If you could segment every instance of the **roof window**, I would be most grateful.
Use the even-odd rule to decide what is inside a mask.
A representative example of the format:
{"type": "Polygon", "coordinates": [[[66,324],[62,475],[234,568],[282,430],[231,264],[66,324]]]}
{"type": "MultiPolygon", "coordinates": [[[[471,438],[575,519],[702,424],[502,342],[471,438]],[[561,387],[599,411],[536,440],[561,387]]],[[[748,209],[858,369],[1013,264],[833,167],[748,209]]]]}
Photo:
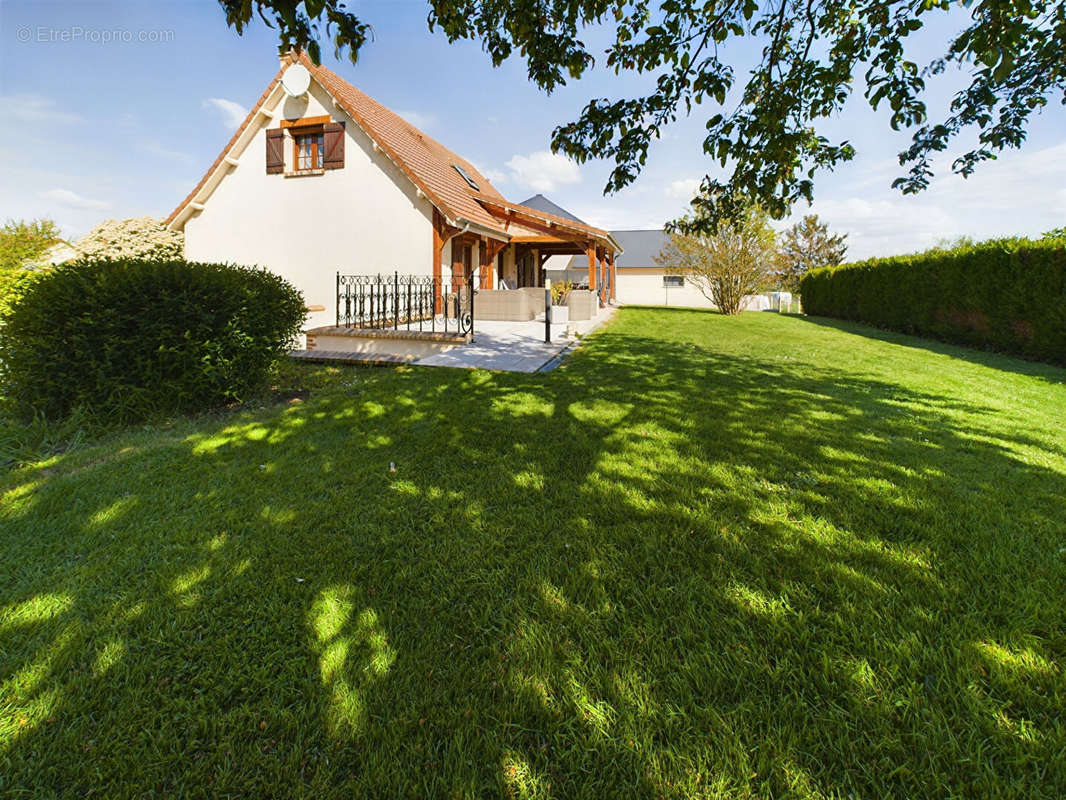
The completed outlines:
{"type": "Polygon", "coordinates": [[[481,191],[478,185],[464,168],[456,164],[451,165],[465,181],[472,188],[476,191],[481,191]]]}

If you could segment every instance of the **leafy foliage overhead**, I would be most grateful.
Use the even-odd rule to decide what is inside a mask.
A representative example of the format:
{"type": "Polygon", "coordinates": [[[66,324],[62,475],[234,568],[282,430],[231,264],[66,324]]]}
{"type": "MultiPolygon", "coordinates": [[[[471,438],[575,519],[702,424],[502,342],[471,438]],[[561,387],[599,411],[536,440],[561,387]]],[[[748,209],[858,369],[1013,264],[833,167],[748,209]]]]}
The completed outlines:
{"type": "MultiPolygon", "coordinates": [[[[673,121],[704,103],[709,105],[704,152],[730,171],[724,180],[706,176],[696,202],[705,206],[707,223],[743,213],[734,198],[752,198],[778,219],[799,199],[812,200],[816,173],[852,159],[855,150],[849,141],[830,141],[816,126],[841,111],[858,85],[873,108],[888,106],[893,129],[913,128],[912,144],[899,156],[906,173],[893,183],[905,193],[919,192],[930,184],[933,158],[963,132],[977,131],[977,143],[953,162],[953,170],[965,176],[1004,149],[1023,145],[1030,116],[1056,98],[1066,99],[1066,4],[1047,0],[990,0],[963,3],[970,15],[938,59],[919,65],[907,46],[932,17],[958,8],[951,0],[769,0],[429,0],[428,23],[451,40],[479,40],[495,66],[516,53],[525,60],[530,80],[548,92],[585,73],[596,60],[580,37],[589,25],[607,25],[612,34],[603,63],[616,73],[633,72],[655,76],[652,90],[635,98],[592,98],[576,120],[555,129],[552,147],[578,161],[602,157],[615,162],[605,191],[614,192],[633,182],[643,167],[650,143],[673,121]],[[969,71],[969,83],[956,95],[943,119],[932,121],[924,98],[929,78],[951,67],[969,71]],[[747,38],[763,44],[760,59],[742,79],[737,43],[747,38]]],[[[242,34],[255,12],[278,30],[282,47],[304,49],[319,61],[318,26],[354,62],[371,33],[369,26],[337,0],[220,0],[229,24],[242,34]]]]}

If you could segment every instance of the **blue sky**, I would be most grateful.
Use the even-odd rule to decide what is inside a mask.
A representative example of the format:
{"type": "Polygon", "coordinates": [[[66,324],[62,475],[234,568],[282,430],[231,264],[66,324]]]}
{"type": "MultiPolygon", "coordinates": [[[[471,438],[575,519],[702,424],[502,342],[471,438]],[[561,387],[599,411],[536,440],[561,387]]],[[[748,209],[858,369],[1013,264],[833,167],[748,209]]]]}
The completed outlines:
{"type": "MultiPolygon", "coordinates": [[[[50,216],[74,237],[105,218],[168,214],[202,175],[277,69],[275,32],[258,22],[241,38],[228,27],[214,2],[33,2],[2,0],[0,7],[0,93],[10,136],[0,144],[0,218],[50,216]]],[[[547,97],[527,81],[523,64],[515,59],[495,69],[476,43],[448,44],[441,35],[427,32],[425,3],[418,0],[349,3],[374,25],[375,38],[362,52],[359,65],[335,62],[325,46],[325,64],[483,169],[509,199],[521,200],[539,191],[587,221],[610,228],[654,227],[682,212],[701,176],[716,166],[700,151],[704,120],[716,111],[709,105],[675,124],[652,149],[645,171],[634,186],[615,196],[602,196],[608,164],[575,165],[548,153],[552,128],[575,118],[588,98],[632,96],[648,84],[647,76],[615,76],[601,68],[547,97]]],[[[1033,234],[1066,223],[1066,112],[1057,105],[1036,118],[1025,150],[1005,155],[966,182],[947,171],[951,153],[930,190],[920,197],[903,197],[889,187],[899,172],[894,157],[907,141],[857,97],[845,114],[823,126],[830,138],[848,138],[860,152],[854,161],[819,179],[813,211],[850,236],[852,257],[907,252],[961,235],[1033,234]]],[[[946,18],[924,34],[916,56],[929,59],[961,20],[946,18]]],[[[934,88],[933,103],[943,109],[959,77],[947,76],[934,88]]],[[[585,41],[603,51],[603,32],[591,30],[585,41]]]]}

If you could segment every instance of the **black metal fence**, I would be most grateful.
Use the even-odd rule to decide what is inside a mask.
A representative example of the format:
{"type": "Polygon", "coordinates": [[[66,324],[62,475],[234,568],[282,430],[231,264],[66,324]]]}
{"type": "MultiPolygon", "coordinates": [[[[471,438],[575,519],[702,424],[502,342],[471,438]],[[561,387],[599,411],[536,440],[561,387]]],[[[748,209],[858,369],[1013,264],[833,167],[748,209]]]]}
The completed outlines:
{"type": "Polygon", "coordinates": [[[391,275],[344,275],[337,272],[337,326],[357,329],[400,330],[473,335],[475,287],[473,275],[441,279],[426,275],[402,275],[396,272],[391,275]]]}

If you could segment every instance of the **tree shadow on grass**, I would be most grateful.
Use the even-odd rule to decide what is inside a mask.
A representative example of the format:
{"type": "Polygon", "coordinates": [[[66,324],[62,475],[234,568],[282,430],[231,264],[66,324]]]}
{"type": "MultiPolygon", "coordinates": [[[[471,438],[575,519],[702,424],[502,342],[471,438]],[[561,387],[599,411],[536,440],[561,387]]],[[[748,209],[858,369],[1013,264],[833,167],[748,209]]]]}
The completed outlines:
{"type": "MultiPolygon", "coordinates": [[[[896,332],[861,323],[816,316],[795,316],[807,323],[899,346],[918,349],[998,370],[1036,378],[1055,384],[1063,384],[1066,380],[1063,375],[1063,367],[991,350],[982,350],[977,347],[950,343],[933,338],[896,332]]],[[[1066,353],[1062,358],[1066,362],[1066,353]]]]}
{"type": "Polygon", "coordinates": [[[724,355],[707,345],[658,340],[631,323],[609,327],[554,373],[527,375],[409,369],[352,375],[351,385],[284,409],[240,417],[104,461],[61,461],[49,477],[25,470],[5,497],[2,564],[13,572],[0,607],[4,725],[0,735],[0,791],[248,795],[771,796],[1058,796],[1065,791],[1062,662],[1066,649],[1061,560],[1064,464],[1035,458],[1043,443],[1033,432],[996,427],[995,409],[821,366],[724,355]]]}

